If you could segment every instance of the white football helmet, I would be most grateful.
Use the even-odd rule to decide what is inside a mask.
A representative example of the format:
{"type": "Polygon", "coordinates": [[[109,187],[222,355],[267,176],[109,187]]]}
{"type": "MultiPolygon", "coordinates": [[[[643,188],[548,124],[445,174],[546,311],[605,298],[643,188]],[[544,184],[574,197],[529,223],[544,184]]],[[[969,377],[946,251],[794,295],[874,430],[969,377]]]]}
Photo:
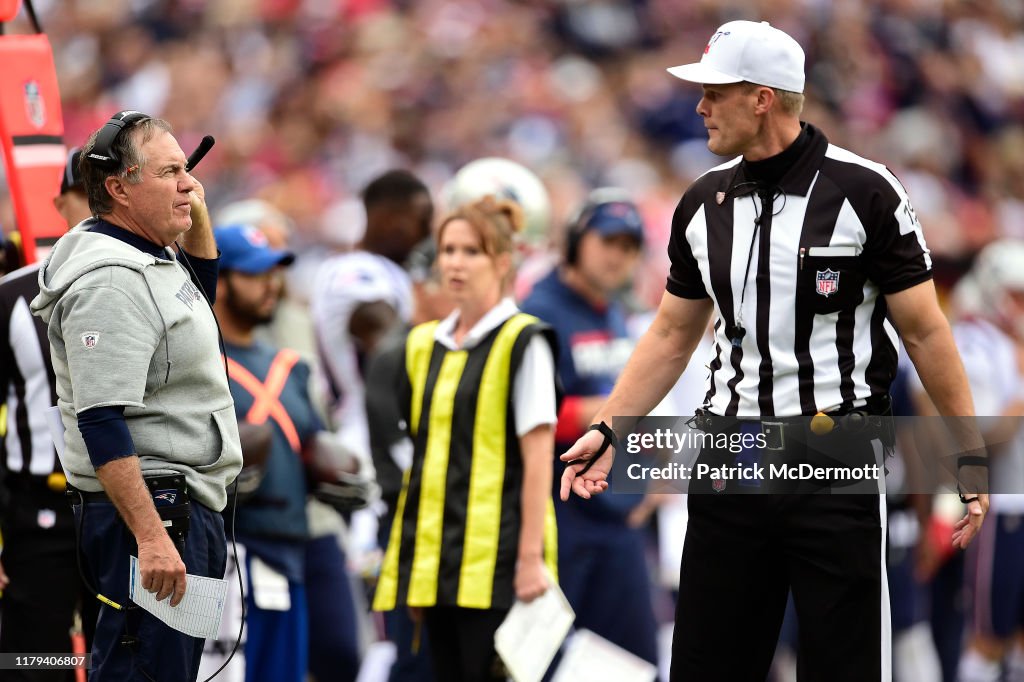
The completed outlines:
{"type": "Polygon", "coordinates": [[[550,235],[551,209],[548,193],[542,182],[534,173],[518,163],[504,158],[486,157],[471,162],[462,167],[442,189],[443,205],[449,210],[489,194],[515,201],[523,208],[525,220],[522,241],[532,245],[539,245],[546,242],[550,235]]]}
{"type": "Polygon", "coordinates": [[[992,320],[1008,330],[1012,330],[1018,337],[1024,338],[1024,318],[1010,304],[1007,294],[1011,292],[1024,292],[1024,240],[1005,238],[988,244],[977,256],[968,274],[964,276],[954,289],[953,302],[960,314],[981,316],[992,320]]]}

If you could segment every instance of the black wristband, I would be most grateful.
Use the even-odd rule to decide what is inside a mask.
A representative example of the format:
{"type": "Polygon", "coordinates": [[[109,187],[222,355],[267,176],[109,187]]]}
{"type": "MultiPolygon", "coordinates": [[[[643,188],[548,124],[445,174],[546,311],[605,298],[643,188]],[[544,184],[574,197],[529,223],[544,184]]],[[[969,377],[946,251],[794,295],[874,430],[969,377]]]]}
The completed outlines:
{"type": "Polygon", "coordinates": [[[965,497],[958,483],[957,490],[959,499],[962,504],[968,504],[971,502],[980,500],[977,495],[970,497],[965,497]]]}
{"type": "Polygon", "coordinates": [[[585,466],[577,474],[577,476],[584,474],[589,470],[608,449],[610,445],[617,447],[617,438],[612,430],[604,421],[591,425],[587,428],[587,432],[596,430],[601,432],[604,437],[604,442],[591,459],[587,460],[576,459],[566,463],[569,465],[581,463],[585,462],[585,466]]]}
{"type": "Polygon", "coordinates": [[[972,466],[989,467],[989,460],[987,456],[969,455],[965,455],[957,458],[957,467],[972,466]]]}

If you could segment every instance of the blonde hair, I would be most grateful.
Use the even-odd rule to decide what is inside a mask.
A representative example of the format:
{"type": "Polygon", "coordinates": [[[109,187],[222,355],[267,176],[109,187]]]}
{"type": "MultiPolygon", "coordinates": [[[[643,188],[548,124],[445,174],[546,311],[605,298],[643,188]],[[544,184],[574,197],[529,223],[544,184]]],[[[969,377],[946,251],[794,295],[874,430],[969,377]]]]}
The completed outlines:
{"type": "Polygon", "coordinates": [[[769,86],[765,86],[745,81],[745,84],[748,92],[752,91],[760,87],[768,87],[773,91],[780,110],[788,115],[799,116],[802,112],[805,100],[805,96],[801,93],[776,88],[769,86]]]}
{"type": "Polygon", "coordinates": [[[514,235],[522,231],[526,222],[522,208],[516,202],[491,195],[486,196],[458,207],[443,219],[437,233],[437,242],[439,246],[446,226],[454,220],[463,220],[470,224],[480,238],[484,252],[493,258],[500,255],[513,252],[514,242],[514,235]]]}
{"type": "Polygon", "coordinates": [[[773,88],[781,109],[786,113],[795,116],[799,116],[802,112],[804,106],[805,96],[801,93],[773,88]]]}

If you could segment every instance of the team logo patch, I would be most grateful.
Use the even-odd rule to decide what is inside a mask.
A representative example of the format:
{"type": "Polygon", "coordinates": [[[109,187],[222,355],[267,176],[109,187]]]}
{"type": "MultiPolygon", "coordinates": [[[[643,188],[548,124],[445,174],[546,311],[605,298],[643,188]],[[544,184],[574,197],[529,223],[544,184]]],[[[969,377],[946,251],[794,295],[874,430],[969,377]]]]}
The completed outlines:
{"type": "Polygon", "coordinates": [[[258,248],[269,248],[269,242],[264,232],[253,226],[245,226],[241,232],[243,236],[251,246],[258,248]]]}
{"type": "Polygon", "coordinates": [[[726,486],[726,480],[723,478],[715,478],[712,483],[712,489],[716,492],[721,492],[725,490],[726,486]]]}
{"type": "Polygon", "coordinates": [[[29,120],[36,128],[42,128],[46,121],[46,116],[45,105],[38,82],[33,79],[24,83],[24,101],[26,113],[29,120]]]}
{"type": "Polygon", "coordinates": [[[816,292],[821,295],[828,297],[838,292],[839,273],[830,269],[822,271],[817,271],[816,276],[816,292]]]}
{"type": "Polygon", "coordinates": [[[724,36],[730,35],[732,33],[728,31],[717,31],[711,38],[705,48],[704,54],[708,54],[713,44],[718,40],[724,36]]]}
{"type": "Polygon", "coordinates": [[[82,334],[81,339],[85,348],[92,349],[97,346],[100,332],[90,331],[82,334]]]}
{"type": "Polygon", "coordinates": [[[158,490],[153,496],[154,502],[159,505],[173,505],[176,500],[177,491],[173,489],[167,490],[158,490]]]}

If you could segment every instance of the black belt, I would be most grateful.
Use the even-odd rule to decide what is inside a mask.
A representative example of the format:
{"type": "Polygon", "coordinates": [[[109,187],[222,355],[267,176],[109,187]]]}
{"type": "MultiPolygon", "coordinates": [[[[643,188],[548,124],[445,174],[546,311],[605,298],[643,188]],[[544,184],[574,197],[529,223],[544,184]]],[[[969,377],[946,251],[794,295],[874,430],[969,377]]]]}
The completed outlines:
{"type": "Polygon", "coordinates": [[[781,451],[787,449],[787,440],[791,442],[812,443],[817,439],[839,434],[869,441],[879,439],[887,447],[891,447],[894,441],[892,418],[886,405],[885,412],[872,414],[865,410],[854,410],[841,414],[827,414],[814,417],[765,417],[754,420],[735,417],[725,417],[705,412],[696,414],[687,424],[692,427],[707,433],[731,433],[740,431],[744,423],[758,423],[764,437],[765,449],[771,451],[781,451]],[[821,427],[815,430],[814,419],[825,420],[817,422],[821,427]]]}

